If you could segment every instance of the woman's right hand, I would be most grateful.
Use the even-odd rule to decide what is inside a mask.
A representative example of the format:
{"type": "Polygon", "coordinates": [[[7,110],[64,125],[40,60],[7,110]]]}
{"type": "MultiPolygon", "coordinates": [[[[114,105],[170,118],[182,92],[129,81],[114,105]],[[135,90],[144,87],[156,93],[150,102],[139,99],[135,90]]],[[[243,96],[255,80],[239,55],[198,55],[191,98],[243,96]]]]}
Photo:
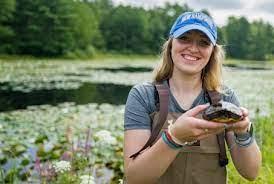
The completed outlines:
{"type": "Polygon", "coordinates": [[[170,130],[172,135],[176,138],[182,142],[190,142],[203,139],[211,135],[215,134],[215,135],[223,131],[226,127],[224,123],[220,123],[209,121],[199,118],[196,117],[205,110],[209,105],[210,104],[205,104],[203,105],[199,105],[189,110],[180,116],[175,122],[170,130]]]}

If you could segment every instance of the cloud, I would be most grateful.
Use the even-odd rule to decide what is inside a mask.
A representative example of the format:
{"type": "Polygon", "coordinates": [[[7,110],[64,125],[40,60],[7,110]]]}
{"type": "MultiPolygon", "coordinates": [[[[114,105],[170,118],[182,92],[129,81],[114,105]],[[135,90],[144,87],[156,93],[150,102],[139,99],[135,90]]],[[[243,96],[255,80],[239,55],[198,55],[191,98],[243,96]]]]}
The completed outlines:
{"type": "Polygon", "coordinates": [[[257,3],[255,7],[252,7],[255,9],[262,12],[266,12],[272,14],[274,14],[274,10],[273,12],[274,6],[274,2],[273,0],[269,0],[267,1],[261,1],[257,3]]]}
{"type": "Polygon", "coordinates": [[[116,5],[119,4],[138,6],[141,6],[145,8],[152,8],[156,6],[162,6],[166,3],[172,3],[187,4],[191,8],[192,8],[196,11],[203,9],[207,9],[214,18],[218,25],[225,25],[227,21],[227,16],[243,16],[247,17],[251,21],[261,19],[270,23],[274,26],[274,10],[273,12],[274,4],[274,0],[221,0],[164,0],[112,0],[116,5]]]}
{"type": "Polygon", "coordinates": [[[200,0],[186,0],[187,4],[191,7],[195,7],[198,8],[198,7],[202,9],[240,9],[244,7],[244,5],[243,1],[237,0],[222,0],[224,1],[216,0],[206,0],[208,1],[200,0]]]}
{"type": "Polygon", "coordinates": [[[243,8],[244,5],[243,0],[222,0],[224,1],[216,0],[210,0],[204,1],[206,0],[184,0],[186,1],[178,0],[111,0],[115,3],[113,4],[120,4],[138,6],[148,7],[151,8],[157,6],[162,6],[166,3],[172,3],[170,4],[177,3],[182,4],[187,3],[191,8],[192,6],[194,7],[202,9],[210,8],[225,9],[238,9],[243,8]]]}
{"type": "Polygon", "coordinates": [[[156,6],[162,6],[166,3],[168,2],[169,3],[173,3],[177,2],[178,3],[182,3],[178,0],[111,0],[115,3],[113,4],[120,4],[136,6],[141,6],[147,8],[152,8],[156,6]]]}

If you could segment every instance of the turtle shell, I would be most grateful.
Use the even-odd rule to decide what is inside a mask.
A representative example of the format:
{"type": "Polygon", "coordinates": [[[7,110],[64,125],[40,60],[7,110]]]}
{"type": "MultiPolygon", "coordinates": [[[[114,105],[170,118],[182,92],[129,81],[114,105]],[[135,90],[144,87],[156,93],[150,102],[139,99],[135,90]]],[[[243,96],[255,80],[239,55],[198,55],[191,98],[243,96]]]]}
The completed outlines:
{"type": "Polygon", "coordinates": [[[242,119],[243,115],[241,109],[237,106],[229,102],[221,101],[216,105],[210,105],[203,113],[203,119],[204,119],[217,122],[226,123],[231,123],[236,122],[242,119]]]}

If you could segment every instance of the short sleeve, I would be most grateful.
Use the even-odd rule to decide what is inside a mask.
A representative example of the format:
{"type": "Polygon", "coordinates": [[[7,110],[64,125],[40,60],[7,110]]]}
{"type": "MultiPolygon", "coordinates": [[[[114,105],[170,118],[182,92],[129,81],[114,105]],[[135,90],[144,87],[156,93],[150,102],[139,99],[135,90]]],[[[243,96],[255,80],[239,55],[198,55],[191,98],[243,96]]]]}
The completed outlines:
{"type": "Polygon", "coordinates": [[[151,123],[150,116],[149,116],[152,111],[151,106],[150,104],[153,103],[153,90],[152,86],[138,85],[136,85],[130,90],[125,107],[124,122],[124,128],[125,130],[136,129],[151,129],[151,123]]]}
{"type": "Polygon", "coordinates": [[[240,106],[240,102],[238,96],[236,94],[231,88],[225,87],[224,94],[224,98],[223,96],[224,101],[225,101],[235,104],[236,106],[240,106]]]}

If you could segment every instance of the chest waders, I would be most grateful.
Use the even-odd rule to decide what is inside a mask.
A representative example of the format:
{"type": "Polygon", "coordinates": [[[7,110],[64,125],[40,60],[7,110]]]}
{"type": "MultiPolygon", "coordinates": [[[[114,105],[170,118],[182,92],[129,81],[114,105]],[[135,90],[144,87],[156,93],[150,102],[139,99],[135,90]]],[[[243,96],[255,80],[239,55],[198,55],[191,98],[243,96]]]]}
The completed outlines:
{"type": "MultiPolygon", "coordinates": [[[[225,146],[225,131],[217,135],[213,135],[198,142],[190,146],[184,146],[173,162],[169,166],[164,174],[159,179],[157,183],[162,184],[224,184],[227,182],[226,171],[226,166],[228,163],[225,146]]],[[[145,145],[136,153],[129,157],[135,159],[142,151],[151,146],[161,137],[161,133],[168,128],[168,121],[175,121],[183,113],[168,112],[169,96],[169,90],[167,86],[163,84],[155,84],[155,91],[156,111],[150,114],[150,117],[152,122],[151,135],[145,145]]],[[[215,91],[206,91],[211,104],[217,104],[220,99],[221,101],[221,94],[215,91]]]]}

